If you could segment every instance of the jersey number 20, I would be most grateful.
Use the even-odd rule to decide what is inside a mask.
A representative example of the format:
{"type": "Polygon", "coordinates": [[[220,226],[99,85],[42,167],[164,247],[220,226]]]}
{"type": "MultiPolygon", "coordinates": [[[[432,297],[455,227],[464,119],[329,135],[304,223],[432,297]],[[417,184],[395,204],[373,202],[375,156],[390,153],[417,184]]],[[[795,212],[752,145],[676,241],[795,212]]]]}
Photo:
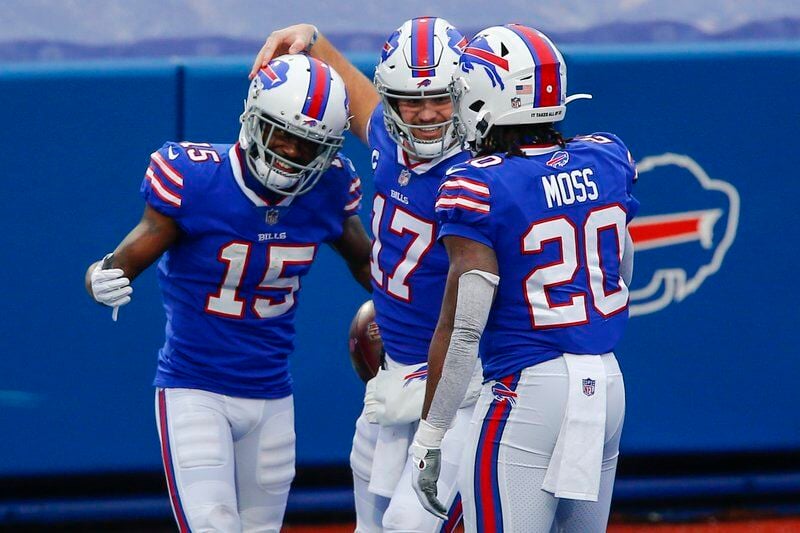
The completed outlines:
{"type": "Polygon", "coordinates": [[[587,298],[590,298],[595,310],[603,317],[608,317],[624,310],[628,302],[628,290],[618,273],[625,240],[626,214],[620,205],[614,204],[590,211],[580,229],[564,215],[533,223],[522,239],[522,255],[541,253],[546,243],[558,242],[561,249],[561,260],[538,266],[524,280],[526,297],[531,315],[531,321],[533,329],[541,329],[584,324],[588,322],[587,298]],[[550,296],[554,288],[573,282],[582,263],[586,266],[588,274],[588,293],[579,291],[569,295],[569,301],[562,303],[552,303],[550,296]],[[579,250],[578,231],[583,233],[583,250],[579,250]],[[612,267],[616,279],[608,280],[608,267],[612,267]],[[617,288],[606,291],[607,281],[611,281],[617,288]],[[605,257],[602,251],[602,243],[607,243],[605,257]],[[609,252],[609,242],[614,252],[609,252]]]}

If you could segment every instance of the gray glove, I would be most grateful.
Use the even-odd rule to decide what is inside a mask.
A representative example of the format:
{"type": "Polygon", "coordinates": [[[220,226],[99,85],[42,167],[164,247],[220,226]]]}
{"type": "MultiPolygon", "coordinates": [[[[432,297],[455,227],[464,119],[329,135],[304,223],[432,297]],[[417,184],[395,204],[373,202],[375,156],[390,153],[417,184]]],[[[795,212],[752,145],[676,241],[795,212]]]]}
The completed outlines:
{"type": "Polygon", "coordinates": [[[427,448],[415,442],[410,446],[414,463],[412,471],[412,485],[420,502],[425,509],[442,520],[448,520],[448,509],[437,499],[437,482],[439,477],[441,465],[441,448],[427,448]]]}

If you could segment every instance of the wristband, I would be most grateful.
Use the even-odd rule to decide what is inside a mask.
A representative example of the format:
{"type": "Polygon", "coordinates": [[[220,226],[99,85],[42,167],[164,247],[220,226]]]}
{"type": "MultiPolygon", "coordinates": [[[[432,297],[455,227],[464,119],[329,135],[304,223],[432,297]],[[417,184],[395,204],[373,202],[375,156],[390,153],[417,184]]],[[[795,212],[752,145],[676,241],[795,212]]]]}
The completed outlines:
{"type": "Polygon", "coordinates": [[[414,443],[429,449],[439,449],[447,429],[438,428],[428,423],[425,419],[421,419],[414,439],[414,443]]]}
{"type": "Polygon", "coordinates": [[[313,35],[312,35],[311,39],[305,49],[306,52],[310,52],[311,49],[317,41],[319,36],[319,34],[318,30],[316,26],[312,26],[314,29],[313,35]]]}

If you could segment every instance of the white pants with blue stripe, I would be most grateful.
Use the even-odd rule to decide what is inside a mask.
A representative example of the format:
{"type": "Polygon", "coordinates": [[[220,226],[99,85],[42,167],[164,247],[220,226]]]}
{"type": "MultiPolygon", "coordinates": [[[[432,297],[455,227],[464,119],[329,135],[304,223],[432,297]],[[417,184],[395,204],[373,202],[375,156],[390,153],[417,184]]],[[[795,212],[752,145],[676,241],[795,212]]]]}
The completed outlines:
{"type": "Polygon", "coordinates": [[[606,531],[625,409],[625,396],[623,379],[614,354],[602,356],[607,380],[605,430],[598,502],[559,498],[541,489],[564,417],[568,395],[568,373],[564,358],[560,357],[525,369],[501,380],[485,383],[470,425],[459,475],[465,526],[468,532],[529,533],[568,532],[593,533],[606,531]],[[502,383],[493,393],[492,386],[502,383]]]}
{"type": "Polygon", "coordinates": [[[180,532],[279,532],[282,523],[289,491],[295,472],[295,442],[293,396],[271,400],[238,398],[195,389],[156,389],[156,416],[170,500],[178,527],[180,532]]]}

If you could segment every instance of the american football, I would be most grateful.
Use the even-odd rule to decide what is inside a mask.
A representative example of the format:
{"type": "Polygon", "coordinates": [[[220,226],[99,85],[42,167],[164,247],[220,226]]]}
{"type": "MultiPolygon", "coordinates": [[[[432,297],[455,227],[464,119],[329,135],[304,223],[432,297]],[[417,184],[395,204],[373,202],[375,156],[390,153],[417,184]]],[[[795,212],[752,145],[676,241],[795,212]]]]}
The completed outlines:
{"type": "Polygon", "coordinates": [[[375,309],[371,299],[360,306],[351,323],[349,333],[349,349],[352,366],[360,378],[365,382],[375,376],[382,361],[383,345],[378,327],[375,321],[375,309]]]}

